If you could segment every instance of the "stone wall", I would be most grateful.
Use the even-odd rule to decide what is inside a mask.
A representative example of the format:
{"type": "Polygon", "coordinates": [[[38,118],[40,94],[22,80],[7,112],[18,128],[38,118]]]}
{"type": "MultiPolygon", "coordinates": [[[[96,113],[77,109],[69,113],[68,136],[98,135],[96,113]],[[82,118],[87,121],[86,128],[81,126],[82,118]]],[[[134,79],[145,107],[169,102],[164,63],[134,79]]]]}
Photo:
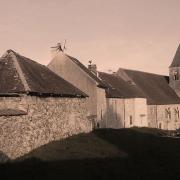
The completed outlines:
{"type": "Polygon", "coordinates": [[[22,109],[27,111],[27,115],[15,116],[0,116],[0,151],[5,154],[11,159],[14,159],[23,155],[36,148],[49,142],[54,140],[58,140],[69,136],[83,132],[87,132],[91,131],[92,127],[91,123],[87,119],[86,99],[82,98],[44,98],[27,96],[23,97],[13,97],[0,98],[1,109],[4,108],[22,109]],[[7,106],[3,106],[4,103],[7,106]]]}
{"type": "Polygon", "coordinates": [[[157,124],[158,128],[159,128],[167,130],[175,130],[179,128],[180,126],[180,113],[178,118],[177,114],[175,113],[175,109],[176,109],[180,110],[180,104],[171,104],[169,105],[157,105],[157,124]],[[166,111],[168,110],[170,112],[169,116],[166,111]],[[161,122],[161,126],[160,128],[160,124],[161,122]]]}
{"type": "Polygon", "coordinates": [[[179,128],[180,128],[180,104],[170,104],[166,105],[148,105],[148,117],[149,127],[158,128],[168,130],[175,130],[179,128]],[[179,110],[179,114],[178,116],[178,112],[179,110]],[[169,113],[169,114],[167,113],[168,111],[169,113]]]}

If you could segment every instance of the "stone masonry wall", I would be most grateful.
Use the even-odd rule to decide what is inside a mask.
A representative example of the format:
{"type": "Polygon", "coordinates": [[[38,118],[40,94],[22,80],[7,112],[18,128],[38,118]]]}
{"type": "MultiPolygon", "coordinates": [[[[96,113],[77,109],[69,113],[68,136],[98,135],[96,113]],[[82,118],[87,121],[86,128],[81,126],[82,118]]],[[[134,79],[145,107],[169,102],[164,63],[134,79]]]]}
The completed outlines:
{"type": "Polygon", "coordinates": [[[84,132],[90,132],[92,127],[91,124],[87,119],[86,99],[72,98],[41,98],[37,97],[25,96],[26,97],[16,98],[9,97],[5,98],[0,98],[0,108],[13,108],[27,110],[28,115],[14,116],[0,116],[0,151],[11,159],[14,159],[23,155],[40,146],[50,142],[54,140],[58,140],[72,135],[84,132]]]}
{"type": "Polygon", "coordinates": [[[178,104],[171,104],[169,105],[157,105],[157,127],[162,129],[169,130],[175,130],[180,128],[180,105],[178,104]],[[175,110],[178,110],[179,111],[179,115],[177,114],[175,110]],[[169,114],[168,116],[166,112],[166,111],[168,110],[169,114]]]}
{"type": "Polygon", "coordinates": [[[148,117],[149,127],[156,128],[158,128],[168,130],[175,130],[180,128],[180,105],[178,104],[169,104],[167,105],[148,105],[148,117]],[[169,112],[169,115],[166,113],[169,112]]]}

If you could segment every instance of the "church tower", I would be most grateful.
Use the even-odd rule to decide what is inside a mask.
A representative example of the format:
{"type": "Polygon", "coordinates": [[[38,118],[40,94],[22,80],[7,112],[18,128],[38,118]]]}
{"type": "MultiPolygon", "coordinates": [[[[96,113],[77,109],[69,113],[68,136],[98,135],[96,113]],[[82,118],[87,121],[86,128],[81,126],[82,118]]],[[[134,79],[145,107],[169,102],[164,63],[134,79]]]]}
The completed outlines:
{"type": "Polygon", "coordinates": [[[169,85],[170,85],[173,90],[174,88],[174,90],[179,97],[180,97],[180,44],[177,50],[173,60],[169,68],[169,85]]]}

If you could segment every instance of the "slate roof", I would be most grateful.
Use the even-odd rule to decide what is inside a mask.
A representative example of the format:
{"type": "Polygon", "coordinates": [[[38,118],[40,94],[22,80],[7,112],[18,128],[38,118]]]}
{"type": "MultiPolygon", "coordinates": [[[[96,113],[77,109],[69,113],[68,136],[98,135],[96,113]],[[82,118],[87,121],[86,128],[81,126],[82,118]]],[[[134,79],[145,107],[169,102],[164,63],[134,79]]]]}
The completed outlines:
{"type": "Polygon", "coordinates": [[[140,94],[147,98],[147,103],[150,104],[158,105],[167,104],[178,104],[180,103],[180,99],[176,94],[173,89],[169,86],[169,77],[167,76],[160,75],[144,72],[132,70],[122,69],[121,68],[117,71],[117,75],[118,75],[123,78],[124,81],[126,81],[126,77],[122,74],[126,74],[127,77],[129,82],[129,78],[135,87],[136,86],[139,91],[140,94]]]}
{"type": "Polygon", "coordinates": [[[66,54],[67,57],[69,57],[69,59],[73,61],[78,67],[79,65],[79,69],[80,68],[86,73],[93,79],[97,82],[99,87],[106,88],[105,84],[94,74],[84,65],[77,59],[66,54]]]}
{"type": "Polygon", "coordinates": [[[32,95],[45,96],[52,96],[73,97],[86,97],[87,95],[75,87],[74,86],[57,75],[48,68],[45,66],[38,63],[15,52],[11,50],[8,50],[5,54],[5,55],[1,57],[0,62],[0,94],[14,94],[24,93],[32,95]]]}
{"type": "Polygon", "coordinates": [[[124,81],[122,78],[115,74],[110,74],[102,72],[99,72],[99,76],[106,85],[108,88],[106,90],[106,97],[109,98],[131,98],[140,97],[144,97],[143,95],[138,88],[129,82],[124,81]]]}
{"type": "Polygon", "coordinates": [[[173,60],[170,66],[171,67],[180,67],[180,44],[177,50],[173,60]]]}

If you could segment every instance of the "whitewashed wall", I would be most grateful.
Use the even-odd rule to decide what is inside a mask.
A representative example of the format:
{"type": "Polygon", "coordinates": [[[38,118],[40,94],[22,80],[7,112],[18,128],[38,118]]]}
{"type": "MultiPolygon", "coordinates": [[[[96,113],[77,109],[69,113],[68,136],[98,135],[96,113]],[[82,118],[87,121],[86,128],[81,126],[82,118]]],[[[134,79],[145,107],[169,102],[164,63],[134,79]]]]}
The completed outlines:
{"type": "Polygon", "coordinates": [[[135,98],[134,100],[135,116],[134,125],[140,127],[148,127],[147,111],[147,100],[144,98],[135,98]]]}
{"type": "Polygon", "coordinates": [[[102,128],[106,127],[107,115],[107,107],[106,98],[106,94],[105,89],[99,88],[97,88],[97,122],[99,123],[100,127],[101,128],[102,128]]]}
{"type": "Polygon", "coordinates": [[[108,128],[114,128],[116,129],[125,127],[124,126],[124,99],[114,98],[107,98],[107,120],[105,124],[105,127],[108,128]]]}
{"type": "Polygon", "coordinates": [[[113,98],[108,98],[107,101],[107,118],[106,127],[111,128],[122,128],[126,127],[126,128],[135,126],[142,127],[146,127],[148,126],[147,117],[147,104],[146,99],[142,98],[131,98],[127,99],[113,98]]]}
{"type": "Polygon", "coordinates": [[[95,81],[90,77],[76,64],[65,54],[62,52],[60,52],[56,54],[56,55],[52,60],[48,66],[49,70],[50,69],[58,75],[78,88],[82,91],[86,93],[89,97],[87,99],[88,115],[97,115],[97,85],[95,81]]]}
{"type": "Polygon", "coordinates": [[[134,104],[135,106],[134,102],[135,102],[133,98],[129,98],[131,99],[125,99],[124,102],[124,107],[125,111],[124,109],[125,115],[124,114],[125,118],[125,126],[126,128],[131,127],[133,127],[135,124],[135,108],[134,104]],[[132,117],[132,125],[130,122],[130,117],[132,117]]]}
{"type": "Polygon", "coordinates": [[[154,128],[158,128],[157,121],[157,105],[148,105],[147,108],[148,116],[147,114],[148,122],[148,127],[154,128]]]}

